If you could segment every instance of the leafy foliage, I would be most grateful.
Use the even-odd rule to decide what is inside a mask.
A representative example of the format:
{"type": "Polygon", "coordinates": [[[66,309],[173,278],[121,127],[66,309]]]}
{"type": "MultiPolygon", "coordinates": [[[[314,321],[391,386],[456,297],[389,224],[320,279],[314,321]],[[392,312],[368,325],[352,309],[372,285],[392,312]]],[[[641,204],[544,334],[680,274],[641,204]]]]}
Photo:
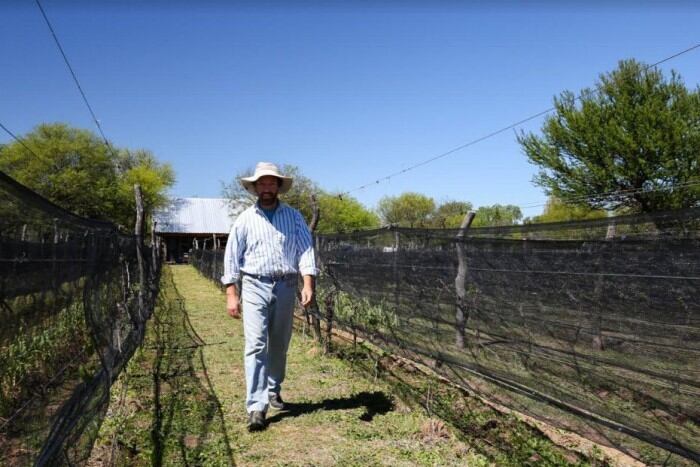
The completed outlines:
{"type": "Polygon", "coordinates": [[[541,167],[534,181],[550,195],[596,209],[626,209],[633,212],[646,212],[695,206],[700,203],[700,185],[687,185],[700,180],[700,88],[690,92],[676,73],[672,72],[670,79],[666,79],[660,71],[633,60],[620,61],[617,69],[600,77],[595,89],[584,89],[578,98],[568,90],[554,100],[556,114],[547,118],[542,128],[542,136],[521,133],[518,139],[531,163],[541,167]],[[622,192],[611,197],[610,192],[622,192]]]}
{"type": "Polygon", "coordinates": [[[21,138],[30,151],[22,144],[15,142],[0,148],[0,170],[62,207],[81,216],[110,221],[125,226],[133,226],[135,205],[132,184],[140,182],[147,210],[162,205],[165,201],[165,192],[175,181],[174,173],[169,164],[159,163],[150,152],[142,150],[133,151],[125,149],[110,150],[99,137],[90,131],[71,127],[62,123],[40,125],[21,138]]]}
{"type": "MultiPolygon", "coordinates": [[[[281,200],[300,211],[306,220],[310,223],[313,213],[311,198],[312,193],[316,195],[321,215],[319,220],[318,231],[323,233],[352,231],[377,227],[379,223],[378,217],[355,199],[348,196],[340,196],[324,191],[318,183],[305,176],[298,167],[291,165],[283,165],[279,168],[281,173],[294,179],[291,189],[286,193],[280,196],[281,200]]],[[[248,176],[254,172],[254,168],[248,168],[238,173],[230,183],[224,184],[222,192],[224,197],[228,199],[230,206],[249,205],[255,202],[255,197],[246,191],[239,182],[240,178],[248,176]]]]}
{"type": "Polygon", "coordinates": [[[318,196],[319,207],[321,214],[317,231],[321,233],[344,232],[373,228],[379,227],[379,219],[377,215],[363,206],[360,202],[353,198],[345,195],[342,198],[337,195],[323,193],[318,196]]]}
{"type": "Polygon", "coordinates": [[[405,227],[429,227],[432,216],[435,210],[435,203],[433,199],[422,194],[413,192],[406,192],[398,196],[385,196],[379,201],[378,210],[380,216],[383,222],[387,224],[393,224],[405,227]]]}
{"type": "Polygon", "coordinates": [[[586,206],[568,204],[554,197],[550,197],[545,205],[544,212],[540,215],[525,220],[526,223],[538,223],[593,219],[606,217],[607,213],[605,210],[593,209],[586,206]]]}
{"type": "Polygon", "coordinates": [[[490,206],[483,206],[478,208],[472,226],[476,227],[491,226],[502,226],[513,225],[519,222],[522,218],[522,213],[519,206],[494,204],[490,206]]]}
{"type": "Polygon", "coordinates": [[[465,216],[473,207],[470,202],[458,201],[444,201],[436,210],[432,219],[432,225],[436,228],[459,228],[465,216]]]}

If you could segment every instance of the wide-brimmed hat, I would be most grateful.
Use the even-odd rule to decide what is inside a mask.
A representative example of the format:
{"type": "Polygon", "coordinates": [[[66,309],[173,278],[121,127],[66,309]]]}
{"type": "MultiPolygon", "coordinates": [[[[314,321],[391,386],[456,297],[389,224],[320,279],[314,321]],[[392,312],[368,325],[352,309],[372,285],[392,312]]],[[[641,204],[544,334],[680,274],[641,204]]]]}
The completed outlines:
{"type": "Polygon", "coordinates": [[[240,181],[243,187],[252,194],[257,196],[257,193],[255,189],[255,182],[260,178],[264,176],[273,176],[278,178],[281,180],[281,184],[279,188],[279,193],[282,194],[286,192],[292,187],[293,178],[281,175],[278,168],[275,164],[267,162],[259,162],[256,166],[253,176],[240,178],[240,181]]]}

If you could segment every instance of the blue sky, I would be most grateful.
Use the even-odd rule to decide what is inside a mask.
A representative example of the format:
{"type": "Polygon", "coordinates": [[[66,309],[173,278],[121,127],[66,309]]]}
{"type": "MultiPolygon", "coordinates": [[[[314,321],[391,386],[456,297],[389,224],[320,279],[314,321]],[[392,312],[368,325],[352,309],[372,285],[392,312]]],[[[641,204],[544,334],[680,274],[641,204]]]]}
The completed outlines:
{"type": "MultiPolygon", "coordinates": [[[[700,5],[692,2],[537,2],[522,6],[512,1],[485,7],[476,2],[272,2],[167,2],[42,0],[44,6],[108,138],[121,147],[146,148],[174,166],[178,180],[171,193],[180,196],[220,196],[221,183],[260,159],[295,165],[326,189],[346,191],[441,153],[550,107],[555,94],[592,85],[600,73],[612,70],[620,59],[635,58],[650,64],[700,42],[700,5]]],[[[63,121],[82,128],[95,129],[34,1],[9,1],[0,4],[0,121],[17,134],[24,134],[41,122],[63,121]]],[[[381,197],[416,190],[440,200],[469,200],[477,206],[496,203],[524,205],[545,201],[544,193],[530,182],[536,169],[528,163],[510,131],[383,183],[351,194],[372,208],[381,197]]],[[[663,64],[680,72],[689,88],[700,84],[700,49],[663,64]]],[[[537,131],[543,121],[539,118],[520,129],[537,131]]],[[[538,214],[542,207],[525,210],[526,215],[538,214]]],[[[0,133],[0,143],[10,138],[0,133]]]]}

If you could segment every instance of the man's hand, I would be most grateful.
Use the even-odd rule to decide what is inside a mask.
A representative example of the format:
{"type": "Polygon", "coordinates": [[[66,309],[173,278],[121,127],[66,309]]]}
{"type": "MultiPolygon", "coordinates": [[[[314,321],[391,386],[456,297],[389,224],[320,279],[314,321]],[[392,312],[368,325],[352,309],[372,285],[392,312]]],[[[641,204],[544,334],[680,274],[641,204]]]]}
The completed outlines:
{"type": "Polygon", "coordinates": [[[303,280],[304,284],[301,293],[300,300],[301,304],[304,308],[308,307],[311,303],[313,299],[314,293],[314,276],[308,275],[304,275],[303,280]]]}
{"type": "Polygon", "coordinates": [[[234,284],[232,284],[227,286],[226,290],[227,300],[227,311],[230,316],[235,319],[241,319],[240,301],[238,293],[234,284]]]}

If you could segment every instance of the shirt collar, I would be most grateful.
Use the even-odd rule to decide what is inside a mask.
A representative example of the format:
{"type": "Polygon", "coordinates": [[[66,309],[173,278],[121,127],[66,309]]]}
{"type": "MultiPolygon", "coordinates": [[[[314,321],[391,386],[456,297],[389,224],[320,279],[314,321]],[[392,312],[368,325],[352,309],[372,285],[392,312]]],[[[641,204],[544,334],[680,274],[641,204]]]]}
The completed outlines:
{"type": "MultiPolygon", "coordinates": [[[[275,212],[278,212],[282,210],[287,205],[279,200],[278,199],[277,207],[276,205],[275,212]]],[[[262,209],[257,200],[252,207],[260,214],[264,214],[262,209]]]]}

